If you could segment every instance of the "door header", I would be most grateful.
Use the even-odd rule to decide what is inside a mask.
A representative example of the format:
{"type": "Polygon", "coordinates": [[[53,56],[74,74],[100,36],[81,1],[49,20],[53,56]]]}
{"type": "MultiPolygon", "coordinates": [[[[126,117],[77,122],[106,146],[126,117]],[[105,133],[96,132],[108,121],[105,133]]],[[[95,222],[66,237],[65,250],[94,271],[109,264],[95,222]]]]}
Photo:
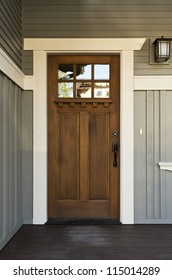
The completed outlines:
{"type": "Polygon", "coordinates": [[[47,38],[25,38],[24,41],[24,50],[47,51],[54,51],[58,52],[59,51],[70,52],[74,51],[83,52],[110,52],[125,51],[140,50],[144,43],[146,39],[144,38],[51,38],[53,39],[47,38]]]}

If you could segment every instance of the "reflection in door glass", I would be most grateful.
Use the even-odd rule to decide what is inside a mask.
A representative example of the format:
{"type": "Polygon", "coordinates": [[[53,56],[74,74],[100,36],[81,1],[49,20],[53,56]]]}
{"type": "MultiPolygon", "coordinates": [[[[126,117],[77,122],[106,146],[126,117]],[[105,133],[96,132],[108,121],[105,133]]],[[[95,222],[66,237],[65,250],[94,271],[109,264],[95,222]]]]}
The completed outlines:
{"type": "Polygon", "coordinates": [[[110,77],[109,72],[110,74],[109,68],[110,68],[108,64],[95,64],[94,67],[94,77],[96,80],[103,79],[108,80],[110,77]]]}
{"type": "Polygon", "coordinates": [[[87,82],[80,82],[82,83],[77,83],[76,86],[76,97],[81,98],[91,98],[91,83],[87,82]]]}
{"type": "Polygon", "coordinates": [[[69,98],[73,97],[73,83],[71,82],[67,82],[69,83],[61,82],[63,83],[59,83],[58,86],[58,97],[61,98],[69,98]]]}
{"type": "Polygon", "coordinates": [[[73,65],[71,64],[67,65],[69,64],[59,64],[58,67],[58,79],[61,80],[69,80],[73,79],[73,65]]]}
{"type": "Polygon", "coordinates": [[[91,65],[85,65],[77,64],[76,67],[76,79],[89,80],[91,79],[91,65]]]}
{"type": "Polygon", "coordinates": [[[108,98],[110,97],[109,88],[109,83],[95,83],[94,86],[94,97],[97,98],[108,98]]]}

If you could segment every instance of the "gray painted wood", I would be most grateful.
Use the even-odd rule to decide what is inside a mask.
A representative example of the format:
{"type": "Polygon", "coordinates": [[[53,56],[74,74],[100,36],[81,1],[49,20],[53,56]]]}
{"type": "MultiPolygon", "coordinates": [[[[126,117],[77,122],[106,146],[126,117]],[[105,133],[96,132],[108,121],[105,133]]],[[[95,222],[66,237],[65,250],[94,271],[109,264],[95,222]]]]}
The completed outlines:
{"type": "Polygon", "coordinates": [[[25,74],[29,75],[33,75],[33,52],[31,51],[23,51],[23,59],[22,70],[25,74]]]}
{"type": "MultiPolygon", "coordinates": [[[[124,0],[110,0],[106,2],[102,0],[86,1],[69,0],[65,1],[61,0],[42,0],[44,1],[35,0],[29,1],[23,0],[23,36],[27,38],[38,38],[42,37],[47,38],[64,38],[89,37],[93,38],[106,37],[119,38],[124,37],[145,37],[147,40],[141,51],[135,52],[135,63],[134,67],[135,75],[172,75],[172,64],[166,65],[155,64],[155,65],[149,63],[149,39],[154,39],[161,36],[171,37],[172,33],[172,4],[171,0],[167,0],[162,4],[161,0],[152,1],[135,0],[130,1],[124,0]]],[[[24,53],[24,57],[23,68],[25,73],[28,74],[32,73],[32,53],[24,53]]]]}
{"type": "MultiPolygon", "coordinates": [[[[4,162],[3,145],[3,132],[4,122],[2,121],[0,121],[0,152],[1,156],[0,165],[0,195],[0,213],[4,213],[4,178],[4,174],[3,170],[4,166],[4,162]]],[[[4,231],[5,231],[4,224],[4,215],[0,214],[0,243],[2,239],[3,240],[5,234],[4,231]]],[[[4,110],[4,109],[3,102],[4,104],[3,96],[4,95],[0,94],[0,120],[3,120],[4,110]]],[[[0,84],[2,88],[3,86],[3,78],[1,74],[0,75],[0,84]]]]}
{"type": "Polygon", "coordinates": [[[160,98],[160,92],[158,91],[154,91],[154,108],[156,108],[153,113],[154,122],[153,133],[154,137],[153,144],[154,148],[153,153],[153,168],[154,176],[153,180],[154,186],[154,203],[155,201],[154,210],[154,217],[155,219],[159,219],[161,217],[160,214],[160,206],[159,208],[160,200],[160,176],[159,167],[157,166],[157,162],[159,162],[160,156],[160,110],[159,106],[160,98]]]}
{"type": "Polygon", "coordinates": [[[32,111],[33,103],[33,96],[31,91],[25,91],[22,95],[22,100],[21,98],[22,106],[22,113],[21,126],[22,132],[21,143],[22,151],[21,160],[22,164],[21,171],[22,193],[22,205],[23,222],[26,223],[32,223],[33,211],[33,188],[32,184],[33,172],[33,109],[32,111]]]}
{"type": "Polygon", "coordinates": [[[158,165],[158,162],[163,161],[172,162],[172,117],[171,113],[172,99],[172,91],[136,91],[134,96],[135,100],[134,107],[135,112],[134,117],[134,126],[135,131],[134,135],[135,147],[134,149],[135,153],[135,174],[134,178],[135,196],[135,223],[172,223],[172,172],[161,170],[158,165]],[[143,129],[143,135],[139,134],[140,129],[143,129]]]}
{"type": "MultiPolygon", "coordinates": [[[[168,91],[170,92],[161,91],[161,103],[160,108],[161,120],[160,124],[161,138],[161,161],[168,161],[166,162],[172,161],[172,147],[171,149],[172,141],[172,118],[171,114],[172,98],[172,92],[168,91]]],[[[162,216],[165,217],[171,218],[172,216],[172,205],[171,201],[172,197],[172,172],[166,171],[161,171],[161,200],[163,204],[164,200],[166,202],[161,211],[162,212],[162,216]],[[167,203],[166,201],[167,198],[167,203]]]]}
{"type": "Polygon", "coordinates": [[[146,109],[147,114],[146,117],[146,127],[147,125],[146,141],[147,145],[145,146],[147,147],[146,152],[147,159],[146,162],[146,172],[147,178],[146,182],[147,192],[147,218],[151,218],[150,219],[154,217],[154,201],[153,174],[153,155],[154,157],[153,149],[154,151],[153,140],[154,136],[152,132],[153,132],[154,121],[153,116],[153,109],[152,111],[153,105],[153,91],[149,91],[147,92],[146,109]]]}
{"type": "Polygon", "coordinates": [[[146,163],[147,159],[146,154],[146,140],[145,142],[146,136],[146,95],[144,91],[142,91],[138,93],[140,94],[135,94],[134,105],[134,129],[135,127],[134,141],[135,145],[134,146],[134,155],[135,153],[134,162],[135,168],[134,172],[135,184],[135,193],[134,197],[135,213],[135,218],[140,219],[144,217],[145,219],[146,217],[147,209],[147,205],[146,200],[147,202],[146,180],[146,163]],[[140,135],[140,128],[142,131],[142,135],[140,135]],[[137,167],[137,166],[139,166],[139,173],[137,167]]]}
{"type": "Polygon", "coordinates": [[[20,68],[22,68],[22,48],[23,44],[22,35],[22,5],[21,0],[1,0],[0,3],[0,10],[1,18],[0,16],[1,36],[1,46],[2,48],[8,55],[17,65],[20,68]]]}
{"type": "Polygon", "coordinates": [[[2,73],[0,72],[0,129],[0,195],[0,249],[4,245],[20,226],[27,221],[32,222],[32,207],[33,209],[32,196],[33,191],[32,184],[32,127],[32,92],[23,92],[21,89],[2,73]]]}

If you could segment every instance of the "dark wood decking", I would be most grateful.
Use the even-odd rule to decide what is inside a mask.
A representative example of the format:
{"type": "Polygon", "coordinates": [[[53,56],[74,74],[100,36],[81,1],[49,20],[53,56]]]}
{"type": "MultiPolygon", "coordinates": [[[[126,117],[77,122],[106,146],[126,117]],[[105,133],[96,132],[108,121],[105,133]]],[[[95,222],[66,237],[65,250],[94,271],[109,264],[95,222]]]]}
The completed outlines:
{"type": "Polygon", "coordinates": [[[0,253],[0,259],[7,259],[11,260],[18,259],[22,259],[59,260],[74,260],[78,259],[97,260],[115,259],[119,260],[142,259],[168,259],[172,260],[172,225],[91,225],[85,225],[81,226],[69,225],[24,225],[17,233],[0,253]]]}

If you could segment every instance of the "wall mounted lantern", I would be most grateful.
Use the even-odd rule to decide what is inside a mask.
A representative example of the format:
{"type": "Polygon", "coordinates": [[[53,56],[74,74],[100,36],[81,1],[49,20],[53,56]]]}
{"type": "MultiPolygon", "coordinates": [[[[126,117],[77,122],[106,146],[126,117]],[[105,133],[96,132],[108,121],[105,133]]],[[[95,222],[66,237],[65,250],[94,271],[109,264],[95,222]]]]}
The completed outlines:
{"type": "Polygon", "coordinates": [[[160,37],[162,38],[157,38],[153,43],[153,44],[155,47],[155,61],[158,62],[162,63],[163,62],[167,62],[165,61],[169,60],[170,56],[170,43],[172,40],[172,38],[168,38],[160,37]]]}

